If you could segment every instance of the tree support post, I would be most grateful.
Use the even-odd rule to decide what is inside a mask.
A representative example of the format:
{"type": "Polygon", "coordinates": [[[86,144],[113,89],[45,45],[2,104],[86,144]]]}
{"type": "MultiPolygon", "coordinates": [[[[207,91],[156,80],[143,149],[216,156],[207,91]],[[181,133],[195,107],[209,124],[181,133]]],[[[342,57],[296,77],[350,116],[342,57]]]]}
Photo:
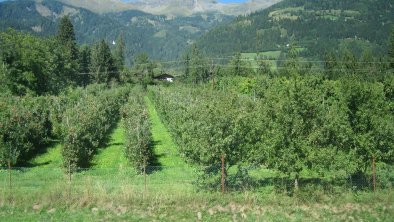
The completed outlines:
{"type": "Polygon", "coordinates": [[[376,160],[374,154],[372,158],[373,176],[373,191],[376,192],[376,160]]]}
{"type": "Polygon", "coordinates": [[[147,161],[145,156],[144,161],[144,173],[143,171],[144,175],[144,193],[146,196],[147,188],[147,178],[146,173],[147,161]]]}
{"type": "Polygon", "coordinates": [[[8,164],[9,180],[9,201],[11,205],[12,199],[12,195],[13,197],[12,192],[12,173],[11,164],[11,160],[8,160],[8,164]]]}
{"type": "Polygon", "coordinates": [[[221,174],[221,189],[223,195],[225,191],[225,167],[224,169],[225,164],[224,159],[224,155],[222,155],[221,158],[222,165],[221,174]]]}

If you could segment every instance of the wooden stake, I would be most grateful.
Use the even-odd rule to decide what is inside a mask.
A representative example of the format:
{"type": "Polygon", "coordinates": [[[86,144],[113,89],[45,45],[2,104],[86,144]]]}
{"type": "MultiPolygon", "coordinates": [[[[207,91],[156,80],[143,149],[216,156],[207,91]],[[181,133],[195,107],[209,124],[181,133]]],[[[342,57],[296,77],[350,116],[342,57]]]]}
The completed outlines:
{"type": "Polygon", "coordinates": [[[225,177],[224,162],[224,155],[221,156],[222,167],[221,182],[221,189],[223,195],[225,191],[225,177]]]}
{"type": "Polygon", "coordinates": [[[145,156],[144,161],[144,192],[146,195],[147,189],[147,184],[146,169],[146,161],[147,163],[146,158],[145,156]]]}
{"type": "Polygon", "coordinates": [[[372,158],[373,170],[373,191],[376,192],[376,162],[374,154],[372,158]]]}
{"type": "Polygon", "coordinates": [[[8,160],[8,164],[9,178],[9,201],[11,205],[12,197],[12,177],[11,160],[8,160]]]}
{"type": "Polygon", "coordinates": [[[69,166],[68,164],[69,170],[68,168],[68,173],[69,179],[68,177],[69,181],[69,184],[71,184],[71,161],[69,161],[69,166]]]}
{"type": "Polygon", "coordinates": [[[71,179],[72,181],[71,172],[71,160],[69,160],[68,169],[68,183],[69,181],[68,195],[69,205],[71,205],[71,181],[72,183],[71,179]]]}

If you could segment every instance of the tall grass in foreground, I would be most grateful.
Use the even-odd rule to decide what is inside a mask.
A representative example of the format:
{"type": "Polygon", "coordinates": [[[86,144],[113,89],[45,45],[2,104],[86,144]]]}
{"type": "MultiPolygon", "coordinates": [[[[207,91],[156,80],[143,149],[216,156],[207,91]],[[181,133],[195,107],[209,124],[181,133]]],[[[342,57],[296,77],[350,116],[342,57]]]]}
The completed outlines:
{"type": "MultiPolygon", "coordinates": [[[[199,218],[205,221],[227,221],[235,219],[246,221],[315,221],[372,220],[389,221],[394,215],[393,194],[390,190],[380,191],[376,193],[366,192],[346,192],[335,195],[329,195],[317,192],[313,193],[301,193],[297,196],[291,197],[283,193],[233,192],[222,195],[217,192],[195,192],[191,186],[177,184],[151,183],[148,190],[144,192],[142,176],[136,174],[135,177],[125,177],[133,171],[131,168],[129,173],[126,169],[122,173],[113,171],[103,172],[88,172],[75,174],[72,185],[63,182],[61,178],[50,186],[38,188],[15,191],[11,201],[8,198],[7,191],[1,187],[0,194],[0,217],[1,221],[14,220],[18,217],[30,220],[45,216],[57,220],[64,220],[72,215],[80,215],[75,220],[83,220],[92,221],[105,218],[110,221],[119,218],[125,220],[139,219],[152,220],[195,220],[199,218]],[[137,184],[138,179],[142,184],[137,184]],[[106,175],[102,177],[97,174],[106,175]]],[[[165,179],[157,178],[156,182],[165,179]]]]}

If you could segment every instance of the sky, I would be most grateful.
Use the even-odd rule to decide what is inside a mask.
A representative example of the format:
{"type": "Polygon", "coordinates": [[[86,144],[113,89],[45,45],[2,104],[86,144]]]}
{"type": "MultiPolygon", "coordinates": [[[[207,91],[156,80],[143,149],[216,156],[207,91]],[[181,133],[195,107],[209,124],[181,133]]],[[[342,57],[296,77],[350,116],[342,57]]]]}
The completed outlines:
{"type": "Polygon", "coordinates": [[[224,3],[242,3],[248,1],[246,0],[220,0],[217,2],[224,3]]]}
{"type": "MultiPolygon", "coordinates": [[[[217,0],[218,2],[223,3],[242,3],[248,1],[246,0],[217,0]]],[[[138,0],[123,0],[121,1],[128,2],[134,2],[138,0]]]]}
{"type": "MultiPolygon", "coordinates": [[[[242,3],[248,1],[246,0],[218,0],[218,2],[223,3],[242,3]]],[[[123,0],[121,1],[128,2],[132,2],[137,0],[123,0]]],[[[0,0],[0,2],[7,1],[5,0],[0,0]]]]}

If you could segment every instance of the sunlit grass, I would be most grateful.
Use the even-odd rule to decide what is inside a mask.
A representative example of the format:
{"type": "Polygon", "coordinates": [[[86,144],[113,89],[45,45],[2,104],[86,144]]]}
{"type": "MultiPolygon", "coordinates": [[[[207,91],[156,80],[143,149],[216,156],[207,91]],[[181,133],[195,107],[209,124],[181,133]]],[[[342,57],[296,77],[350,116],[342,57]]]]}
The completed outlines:
{"type": "Polygon", "coordinates": [[[124,127],[122,122],[119,122],[109,137],[109,141],[106,147],[101,148],[98,152],[94,157],[92,161],[92,168],[119,168],[128,167],[129,163],[127,159],[124,154],[124,127]]]}

